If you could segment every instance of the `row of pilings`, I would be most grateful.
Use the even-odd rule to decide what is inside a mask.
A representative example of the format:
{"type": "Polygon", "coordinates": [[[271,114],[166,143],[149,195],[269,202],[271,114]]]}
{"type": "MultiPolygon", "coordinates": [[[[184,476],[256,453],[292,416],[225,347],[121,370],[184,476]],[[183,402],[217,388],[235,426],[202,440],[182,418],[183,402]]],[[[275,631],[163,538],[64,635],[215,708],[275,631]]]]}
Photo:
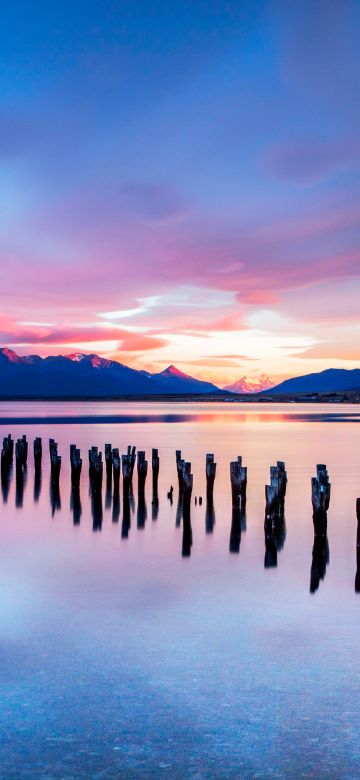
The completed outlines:
{"type": "MultiPolygon", "coordinates": [[[[144,527],[146,518],[145,487],[148,469],[145,451],[129,446],[126,453],[120,455],[119,450],[107,443],[104,448],[107,495],[111,484],[113,505],[113,520],[117,522],[120,512],[120,498],[119,487],[121,473],[124,499],[122,536],[126,536],[126,526],[130,527],[130,508],[134,510],[133,487],[133,477],[136,465],[138,481],[138,527],[144,527]]],[[[284,461],[277,461],[276,466],[271,466],[269,484],[265,485],[265,514],[264,523],[265,545],[265,568],[277,567],[277,553],[283,548],[286,535],[285,514],[285,502],[287,483],[287,474],[284,461]]],[[[314,536],[310,582],[310,591],[315,592],[324,578],[329,560],[329,547],[327,535],[327,514],[330,504],[331,486],[326,464],[318,464],[311,484],[314,536]]],[[[232,517],[229,547],[230,552],[239,553],[241,533],[246,527],[247,469],[239,455],[236,460],[230,463],[230,478],[232,501],[232,517]]],[[[1,455],[1,475],[4,501],[6,502],[9,482],[7,478],[15,459],[17,484],[16,505],[21,507],[23,486],[26,480],[28,453],[28,443],[25,435],[14,441],[10,434],[4,437],[1,455]]],[[[181,451],[176,450],[176,464],[179,489],[176,516],[176,524],[183,522],[183,554],[186,558],[191,554],[192,538],[190,511],[194,481],[190,462],[182,458],[181,451]]],[[[103,465],[102,454],[97,447],[91,447],[88,453],[89,461],[89,475],[94,531],[102,527],[102,499],[103,465]]],[[[74,523],[78,522],[81,515],[80,484],[82,461],[80,450],[75,444],[70,444],[71,491],[71,505],[74,515],[74,523]]],[[[212,532],[215,519],[213,499],[217,465],[213,453],[207,453],[205,462],[206,484],[206,531],[212,532]]],[[[50,494],[53,513],[60,507],[59,483],[61,470],[61,457],[58,453],[58,443],[53,439],[49,439],[50,471],[50,494]]],[[[158,493],[158,483],[160,463],[158,449],[152,448],[152,517],[156,519],[159,500],[158,493]]],[[[41,484],[42,442],[40,436],[33,440],[33,450],[35,474],[34,489],[34,501],[38,498],[41,484]]],[[[355,590],[360,593],[360,497],[356,503],[357,527],[357,572],[355,580],[355,590]]],[[[167,494],[172,504],[173,498],[173,486],[167,494]]],[[[195,503],[202,504],[202,497],[195,496],[195,503]]]]}
{"type": "MultiPolygon", "coordinates": [[[[137,472],[138,494],[143,496],[148,472],[148,463],[144,449],[137,451],[135,446],[129,446],[124,454],[120,455],[118,448],[114,448],[107,442],[104,449],[106,482],[113,481],[115,489],[119,487],[121,474],[124,495],[132,492],[134,470],[136,464],[137,472]]],[[[283,522],[287,481],[287,474],[284,461],[277,461],[276,465],[270,467],[270,481],[265,487],[265,516],[264,527],[269,539],[283,522]]],[[[316,475],[311,482],[314,530],[317,535],[323,535],[326,530],[331,487],[326,465],[320,464],[316,468],[316,475]]],[[[230,462],[230,478],[232,501],[232,509],[235,517],[246,513],[247,487],[247,467],[243,465],[241,455],[234,461],[230,462]]],[[[15,451],[16,472],[20,473],[27,467],[28,445],[25,435],[15,441],[15,445],[11,435],[4,437],[1,455],[1,469],[3,473],[12,465],[15,451]]],[[[176,450],[176,463],[179,491],[185,511],[190,506],[193,489],[193,477],[191,463],[182,458],[181,450],[176,450]]],[[[104,467],[102,453],[97,446],[92,446],[88,452],[90,487],[96,493],[102,488],[104,467]]],[[[205,463],[206,485],[206,500],[209,507],[213,505],[214,488],[217,466],[212,453],[207,453],[205,463]]],[[[70,457],[71,483],[74,489],[79,488],[82,470],[82,460],[80,450],[75,444],[70,444],[70,457]]],[[[55,484],[59,484],[62,459],[58,452],[58,444],[52,437],[49,441],[50,467],[51,481],[55,484]]],[[[152,448],[152,494],[154,503],[158,502],[158,483],[160,463],[158,449],[152,448]]],[[[36,436],[33,443],[35,473],[40,472],[42,461],[42,439],[36,436]]],[[[173,486],[171,486],[167,496],[172,502],[173,494],[173,486]]],[[[196,497],[194,502],[202,503],[202,497],[196,497]]]]}

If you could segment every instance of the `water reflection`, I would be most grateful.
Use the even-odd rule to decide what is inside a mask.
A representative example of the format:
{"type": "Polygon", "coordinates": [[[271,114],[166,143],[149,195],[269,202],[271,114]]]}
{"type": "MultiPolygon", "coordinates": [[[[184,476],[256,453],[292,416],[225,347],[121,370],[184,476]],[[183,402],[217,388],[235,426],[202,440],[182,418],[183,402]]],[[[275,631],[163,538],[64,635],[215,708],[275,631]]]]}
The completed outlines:
{"type": "Polygon", "coordinates": [[[103,516],[102,491],[100,486],[93,486],[91,492],[91,510],[93,523],[92,528],[94,532],[101,532],[102,528],[103,516]]]}
{"type": "Polygon", "coordinates": [[[34,503],[37,503],[39,500],[41,492],[42,480],[42,474],[41,467],[39,467],[35,469],[34,480],[34,492],[33,490],[34,503]]]}
{"type": "Polygon", "coordinates": [[[315,533],[314,536],[314,541],[312,555],[312,560],[310,578],[310,593],[315,593],[318,589],[321,580],[324,580],[327,566],[329,563],[329,547],[327,533],[319,535],[315,533]]]}
{"type": "Polygon", "coordinates": [[[246,531],[246,504],[241,507],[237,506],[233,506],[232,511],[232,517],[230,534],[229,547],[229,553],[239,554],[240,550],[241,539],[242,531],[246,531]]]}
{"type": "Polygon", "coordinates": [[[147,518],[147,507],[145,498],[145,494],[143,492],[139,492],[138,496],[137,515],[137,529],[144,529],[147,518]]]}
{"type": "Polygon", "coordinates": [[[82,509],[80,491],[78,485],[73,485],[71,490],[70,497],[70,508],[73,514],[73,523],[75,527],[80,524],[81,517],[82,513],[82,509]]]}
{"type": "Polygon", "coordinates": [[[110,509],[112,505],[112,501],[113,497],[112,495],[113,491],[112,484],[112,474],[107,471],[106,476],[105,498],[105,509],[110,509]]]}
{"type": "Polygon", "coordinates": [[[214,505],[212,497],[209,497],[206,503],[205,520],[205,529],[207,534],[212,534],[214,529],[215,523],[215,512],[214,505]]]}
{"type": "Polygon", "coordinates": [[[6,504],[8,500],[13,471],[12,465],[5,465],[1,462],[1,487],[2,493],[3,503],[6,504]]]}
{"type": "Polygon", "coordinates": [[[120,498],[119,481],[115,482],[114,483],[113,495],[112,512],[112,523],[118,523],[120,515],[120,498]]]}
{"type": "Polygon", "coordinates": [[[182,549],[182,557],[191,557],[191,549],[193,541],[190,510],[190,506],[186,505],[187,506],[183,506],[183,526],[182,549]]]}
{"type": "Polygon", "coordinates": [[[16,508],[22,508],[23,504],[24,497],[24,493],[27,481],[27,467],[28,466],[24,465],[20,468],[16,468],[16,481],[15,502],[16,508]]]}
{"type": "Polygon", "coordinates": [[[54,517],[56,511],[61,511],[61,500],[60,487],[59,482],[52,479],[50,479],[49,491],[50,497],[50,503],[51,507],[52,517],[54,517]]]}
{"type": "Polygon", "coordinates": [[[122,519],[121,538],[125,539],[128,538],[130,527],[131,529],[130,501],[128,493],[124,493],[123,498],[123,514],[122,519]]]}

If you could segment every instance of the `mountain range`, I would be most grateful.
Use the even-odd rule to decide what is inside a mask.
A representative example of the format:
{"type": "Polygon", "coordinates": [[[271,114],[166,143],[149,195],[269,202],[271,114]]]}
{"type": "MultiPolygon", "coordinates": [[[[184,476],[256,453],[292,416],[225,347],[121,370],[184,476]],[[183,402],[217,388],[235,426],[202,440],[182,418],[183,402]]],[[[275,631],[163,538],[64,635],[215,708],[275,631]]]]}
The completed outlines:
{"type": "Polygon", "coordinates": [[[360,369],[335,369],[331,368],[317,373],[313,373],[289,379],[270,389],[265,391],[266,394],[291,394],[314,393],[327,393],[353,391],[360,390],[360,369]]]}
{"type": "Polygon", "coordinates": [[[210,394],[224,396],[227,392],[248,395],[270,396],[360,391],[360,369],[331,369],[285,380],[273,388],[270,378],[263,374],[255,378],[243,377],[233,384],[221,389],[209,382],[198,380],[178,370],[175,366],[171,365],[162,372],[152,374],[148,372],[131,368],[114,360],[103,358],[95,354],[74,353],[66,356],[50,356],[43,358],[37,355],[20,356],[11,349],[4,348],[0,350],[0,397],[18,398],[22,397],[35,398],[41,397],[56,398],[131,396],[192,395],[210,394]]]}
{"type": "Polygon", "coordinates": [[[116,361],[102,358],[94,354],[76,353],[64,356],[51,356],[43,358],[37,355],[19,356],[12,349],[2,348],[0,352],[0,397],[103,397],[135,395],[197,394],[218,393],[222,392],[213,384],[195,379],[183,373],[172,365],[162,372],[153,374],[145,371],[133,369],[116,361]]]}

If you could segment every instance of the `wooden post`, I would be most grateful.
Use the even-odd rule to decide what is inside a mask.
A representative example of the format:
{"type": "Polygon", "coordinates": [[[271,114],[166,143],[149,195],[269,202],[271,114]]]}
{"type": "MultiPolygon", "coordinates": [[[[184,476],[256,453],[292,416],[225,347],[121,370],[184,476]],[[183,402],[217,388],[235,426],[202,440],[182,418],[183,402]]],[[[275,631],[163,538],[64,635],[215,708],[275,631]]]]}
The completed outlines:
{"type": "Polygon", "coordinates": [[[119,454],[119,449],[115,447],[112,451],[112,459],[113,473],[114,489],[116,485],[119,487],[120,474],[121,458],[119,454]]]}
{"type": "Polygon", "coordinates": [[[357,525],[356,553],[356,560],[357,566],[356,565],[355,587],[355,592],[360,594],[360,498],[357,498],[356,503],[357,525]]]}
{"type": "Polygon", "coordinates": [[[176,450],[176,461],[178,480],[179,487],[179,491],[182,492],[183,488],[183,482],[182,478],[183,468],[185,462],[181,457],[181,450],[176,450]]]}
{"type": "Polygon", "coordinates": [[[80,449],[77,448],[75,444],[70,444],[70,453],[71,475],[71,482],[73,486],[79,486],[82,467],[82,461],[80,453],[80,449]]]}
{"type": "Polygon", "coordinates": [[[112,480],[113,460],[113,456],[112,445],[109,443],[105,443],[105,456],[106,472],[107,480],[110,481],[112,480]]]}
{"type": "Polygon", "coordinates": [[[236,461],[230,463],[230,475],[232,495],[232,507],[238,507],[246,502],[247,476],[247,468],[242,465],[242,457],[238,456],[236,461]]]}
{"type": "Polygon", "coordinates": [[[191,553],[192,541],[191,512],[190,513],[191,503],[191,498],[193,486],[193,476],[191,472],[191,462],[184,462],[182,469],[182,484],[183,488],[182,495],[183,532],[182,549],[182,557],[190,557],[191,553]]]}
{"type": "Polygon", "coordinates": [[[212,502],[213,498],[214,484],[216,473],[216,468],[217,464],[214,461],[214,454],[207,453],[206,456],[206,471],[207,493],[207,498],[208,502],[212,502]]]}
{"type": "Polygon", "coordinates": [[[33,445],[34,460],[35,470],[37,472],[41,469],[42,455],[42,441],[40,437],[36,437],[34,440],[33,445]]]}
{"type": "Polygon", "coordinates": [[[10,433],[8,436],[4,437],[3,441],[3,445],[1,455],[1,469],[8,469],[13,462],[14,442],[12,438],[10,433]]]}
{"type": "Polygon", "coordinates": [[[138,493],[143,494],[145,490],[145,484],[147,473],[148,463],[145,457],[145,451],[138,451],[137,456],[137,462],[138,484],[138,493]]]}
{"type": "Polygon", "coordinates": [[[131,447],[130,444],[127,449],[127,454],[129,459],[130,477],[130,483],[131,485],[133,479],[133,475],[136,459],[136,447],[134,446],[131,447]]]}
{"type": "Polygon", "coordinates": [[[94,489],[101,491],[102,487],[103,467],[102,457],[102,453],[98,451],[98,447],[93,446],[89,451],[89,475],[91,484],[94,489]]]}
{"type": "Polygon", "coordinates": [[[51,474],[51,481],[54,483],[58,483],[59,481],[61,465],[61,456],[58,455],[58,445],[52,438],[49,441],[50,454],[51,474]]]}
{"type": "Polygon", "coordinates": [[[123,485],[123,491],[124,495],[128,495],[130,490],[131,483],[132,477],[132,473],[131,456],[128,454],[123,454],[121,460],[122,467],[123,485]]]}
{"type": "Polygon", "coordinates": [[[159,460],[158,449],[153,448],[152,451],[152,488],[153,504],[158,500],[158,488],[159,466],[159,460]]]}
{"type": "Polygon", "coordinates": [[[26,468],[27,463],[28,445],[26,438],[26,435],[16,441],[15,449],[16,467],[17,472],[22,471],[26,468]]]}

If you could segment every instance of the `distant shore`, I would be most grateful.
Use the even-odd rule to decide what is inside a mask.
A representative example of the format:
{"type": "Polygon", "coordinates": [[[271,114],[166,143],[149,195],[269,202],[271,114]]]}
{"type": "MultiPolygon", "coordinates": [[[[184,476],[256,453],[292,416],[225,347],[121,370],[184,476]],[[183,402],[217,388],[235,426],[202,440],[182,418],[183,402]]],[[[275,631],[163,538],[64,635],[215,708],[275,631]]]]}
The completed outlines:
{"type": "Polygon", "coordinates": [[[35,397],[27,395],[21,396],[0,396],[0,402],[34,402],[38,403],[61,402],[99,402],[144,403],[148,402],[155,403],[228,403],[234,404],[253,403],[269,404],[308,403],[315,404],[334,403],[355,404],[360,403],[360,390],[355,391],[319,393],[277,394],[266,393],[238,394],[227,392],[222,393],[194,394],[133,395],[99,396],[43,396],[35,397]]]}

